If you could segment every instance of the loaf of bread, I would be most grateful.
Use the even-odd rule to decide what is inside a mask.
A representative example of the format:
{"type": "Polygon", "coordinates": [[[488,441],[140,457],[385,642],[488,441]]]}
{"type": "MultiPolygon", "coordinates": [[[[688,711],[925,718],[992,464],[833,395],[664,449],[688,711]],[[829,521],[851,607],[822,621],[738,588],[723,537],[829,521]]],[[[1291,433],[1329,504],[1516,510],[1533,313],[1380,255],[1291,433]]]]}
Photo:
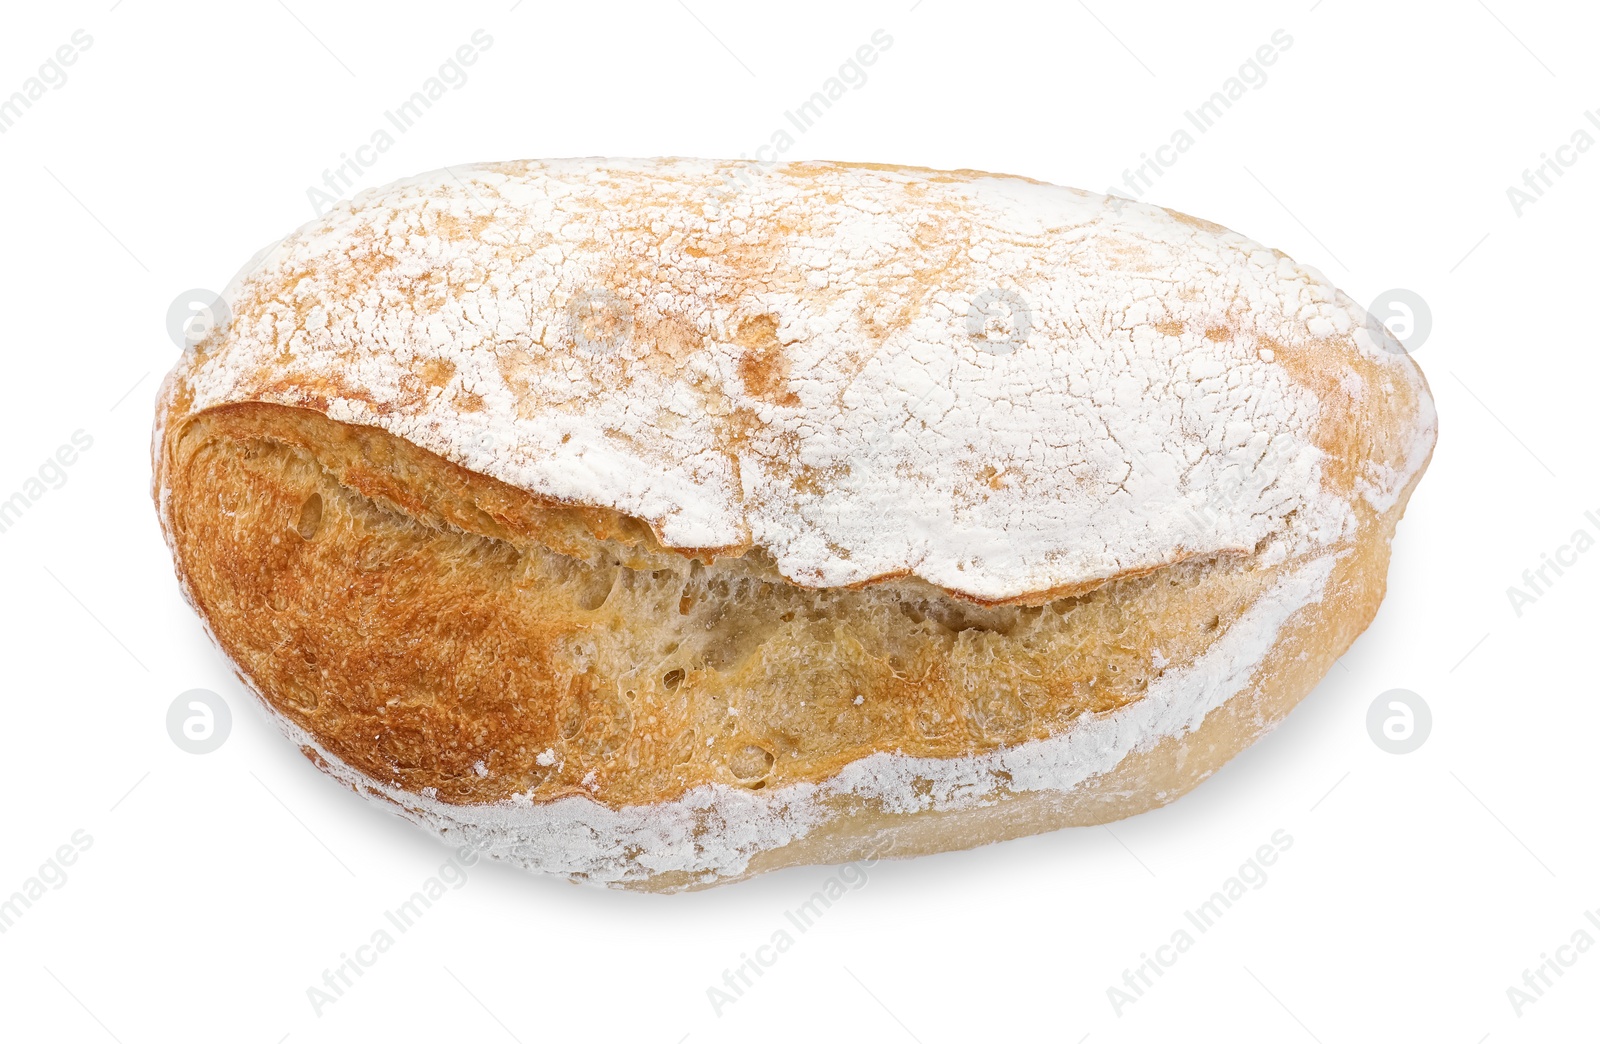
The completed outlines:
{"type": "Polygon", "coordinates": [[[795,864],[941,851],[1136,814],[1179,797],[1282,718],[1369,623],[1383,594],[1391,535],[1435,443],[1435,411],[1421,373],[1392,337],[1318,273],[1222,227],[1161,208],[1004,175],[863,164],[584,159],[459,167],[360,194],[258,255],[224,292],[225,315],[165,381],[154,436],[154,496],[184,591],[245,682],[307,758],[343,784],[460,845],[573,880],[652,890],[692,889],[795,864]]]}

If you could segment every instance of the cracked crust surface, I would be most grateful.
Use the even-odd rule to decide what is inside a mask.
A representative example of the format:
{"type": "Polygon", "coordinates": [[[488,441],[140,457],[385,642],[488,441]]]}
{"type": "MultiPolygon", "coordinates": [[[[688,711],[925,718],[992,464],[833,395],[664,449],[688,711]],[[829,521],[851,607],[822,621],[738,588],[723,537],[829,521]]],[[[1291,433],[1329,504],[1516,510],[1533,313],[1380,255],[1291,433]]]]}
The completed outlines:
{"type": "Polygon", "coordinates": [[[500,164],[412,180],[359,198],[261,254],[226,294],[231,317],[169,376],[157,425],[156,496],[186,591],[248,682],[321,766],[414,819],[534,868],[642,887],[690,887],[799,861],[854,857],[872,836],[893,835],[903,852],[935,850],[1148,808],[1187,789],[1293,706],[1376,611],[1393,527],[1433,445],[1433,406],[1414,364],[1370,341],[1363,313],[1313,272],[1210,223],[1066,189],[973,172],[802,163],[763,173],[755,189],[724,184],[732,165],[670,160],[500,164]],[[1187,754],[1188,734],[1213,735],[1204,754],[1187,754]]]}
{"type": "Polygon", "coordinates": [[[1157,208],[994,174],[822,163],[780,165],[739,182],[740,165],[692,160],[572,160],[488,165],[422,177],[358,196],[264,252],[231,291],[229,318],[179,379],[190,410],[249,400],[314,409],[338,420],[378,427],[463,466],[555,500],[604,507],[645,521],[664,545],[734,554],[760,548],[792,583],[831,588],[908,574],[980,602],[1025,601],[1084,590],[1115,576],[1274,540],[1287,553],[1333,540],[1351,520],[1345,497],[1359,466],[1388,495],[1416,468],[1424,390],[1413,366],[1369,343],[1362,312],[1315,272],[1237,234],[1157,208]]]}

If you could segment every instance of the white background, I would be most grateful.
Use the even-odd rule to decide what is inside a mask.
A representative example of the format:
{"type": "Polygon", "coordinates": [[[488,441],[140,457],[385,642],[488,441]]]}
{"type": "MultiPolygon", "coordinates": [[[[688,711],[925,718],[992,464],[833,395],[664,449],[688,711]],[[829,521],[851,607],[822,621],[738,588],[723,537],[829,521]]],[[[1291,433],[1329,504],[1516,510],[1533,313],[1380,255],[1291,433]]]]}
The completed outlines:
{"type": "Polygon", "coordinates": [[[716,0],[600,6],[562,3],[190,4],[100,0],[8,8],[0,46],[0,98],[81,28],[94,40],[68,74],[0,137],[5,348],[0,499],[12,495],[80,428],[94,444],[0,541],[5,647],[0,898],[21,886],[78,829],[93,845],[0,939],[0,1038],[86,1041],[605,1040],[629,1041],[990,1040],[1551,1041],[1594,1037],[1600,948],[1586,952],[1534,1003],[1515,1010],[1506,990],[1581,929],[1600,902],[1593,775],[1600,725],[1592,665],[1600,552],[1587,552],[1518,616],[1506,593],[1595,514],[1597,148],[1518,216],[1505,191],[1600,109],[1593,17],[1576,4],[1365,0],[1191,4],[877,2],[772,6],[716,0]],[[1364,304],[1392,286],[1418,291],[1433,308],[1433,332],[1419,352],[1442,415],[1438,453],[1397,534],[1387,600],[1370,629],[1281,728],[1174,806],[1124,822],[875,867],[735,1003],[716,1013],[706,994],[834,870],[802,867],[711,892],[669,897],[602,892],[482,864],[319,1015],[306,993],[445,861],[447,849],[326,780],[267,724],[181,600],[148,498],[148,436],[157,381],[176,359],[164,315],[180,291],[221,287],[258,248],[314,216],[306,192],[478,28],[494,39],[469,76],[361,177],[357,189],[462,161],[577,155],[749,155],[878,28],[894,38],[871,72],[783,156],[990,169],[1104,191],[1281,28],[1294,44],[1145,198],[1228,225],[1317,267],[1364,304]],[[1280,828],[1294,845],[1137,1003],[1115,1011],[1107,993],[1280,828]],[[186,754],[167,737],[165,713],[176,694],[202,686],[233,706],[233,734],[215,754],[186,754]],[[1373,698],[1398,686],[1432,706],[1433,733],[1415,754],[1385,754],[1364,726],[1373,698]]]}

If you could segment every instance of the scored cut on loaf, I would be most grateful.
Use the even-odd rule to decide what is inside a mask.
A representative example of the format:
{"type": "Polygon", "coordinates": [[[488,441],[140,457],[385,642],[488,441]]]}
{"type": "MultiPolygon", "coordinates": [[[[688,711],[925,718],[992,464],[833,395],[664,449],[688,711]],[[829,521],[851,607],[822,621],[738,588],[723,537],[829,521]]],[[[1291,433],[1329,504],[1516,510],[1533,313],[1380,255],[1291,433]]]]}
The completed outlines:
{"type": "Polygon", "coordinates": [[[938,851],[1134,814],[1177,798],[1283,717],[1370,622],[1383,593],[1391,536],[1436,439],[1434,406],[1421,373],[1388,332],[1317,272],[1225,228],[1158,207],[998,174],[864,164],[577,159],[458,167],[361,193],[256,256],[222,294],[227,314],[167,377],[157,410],[153,492],[186,596],[276,722],[324,772],[460,845],[574,880],[661,891],[700,887],[783,866],[938,851]]]}

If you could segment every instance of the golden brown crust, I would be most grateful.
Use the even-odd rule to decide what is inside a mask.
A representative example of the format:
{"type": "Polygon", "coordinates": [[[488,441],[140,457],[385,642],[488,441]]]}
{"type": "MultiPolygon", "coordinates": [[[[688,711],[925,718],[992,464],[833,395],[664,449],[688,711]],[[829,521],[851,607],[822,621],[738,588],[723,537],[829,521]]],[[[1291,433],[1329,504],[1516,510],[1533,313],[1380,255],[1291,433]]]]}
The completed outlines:
{"type": "MultiPolygon", "coordinates": [[[[1108,823],[1158,808],[1185,795],[1279,723],[1314,688],[1371,621],[1384,597],[1393,531],[1422,472],[1403,491],[1393,512],[1373,519],[1364,539],[1336,562],[1322,599],[1295,615],[1239,692],[1212,711],[1195,731],[1167,737],[1122,759],[1113,769],[1065,792],[1047,789],[1012,794],[982,807],[922,811],[909,816],[887,813],[869,806],[850,809],[797,841],[753,856],[741,879],[788,866],[841,863],[876,856],[901,858],[961,849],[1063,828],[1108,823]]],[[[633,887],[648,891],[693,890],[727,882],[674,872],[633,887]]]]}
{"type": "Polygon", "coordinates": [[[218,640],[272,705],[346,762],[380,781],[456,803],[483,803],[530,792],[540,801],[578,792],[614,805],[667,800],[708,781],[760,788],[826,780],[850,762],[885,749],[936,759],[975,754],[1052,735],[1084,712],[1103,713],[1136,700],[1165,663],[1192,663],[1260,592],[1296,563],[1267,570],[1231,555],[1116,580],[1086,595],[1029,607],[979,607],[910,581],[828,592],[798,588],[752,560],[700,561],[656,546],[646,527],[609,512],[556,505],[438,458],[376,429],[339,424],[316,413],[266,405],[240,405],[210,410],[169,431],[170,516],[175,549],[196,603],[218,640]]]}

